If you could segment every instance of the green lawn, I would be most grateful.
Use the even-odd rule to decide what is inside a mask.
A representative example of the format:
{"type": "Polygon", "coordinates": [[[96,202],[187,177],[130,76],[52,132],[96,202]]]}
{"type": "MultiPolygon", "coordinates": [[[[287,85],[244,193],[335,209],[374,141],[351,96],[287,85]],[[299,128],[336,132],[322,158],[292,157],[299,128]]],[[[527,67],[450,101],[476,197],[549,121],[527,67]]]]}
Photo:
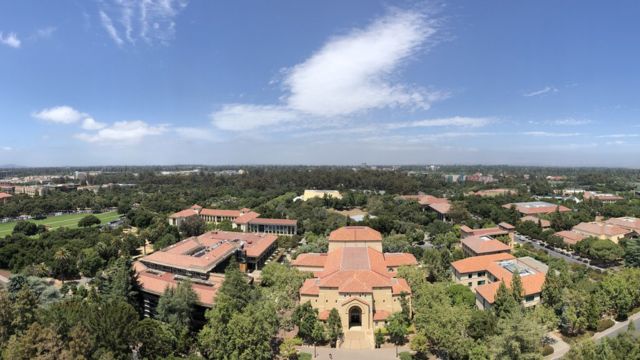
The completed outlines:
{"type": "MultiPolygon", "coordinates": [[[[54,216],[41,220],[29,220],[37,224],[42,224],[48,226],[50,230],[62,227],[76,228],[79,220],[85,216],[90,214],[66,214],[68,215],[54,216]]],[[[107,212],[99,214],[95,214],[102,222],[104,224],[119,218],[118,212],[107,212]]],[[[3,237],[11,233],[15,225],[14,221],[9,223],[0,223],[0,237],[3,237]]]]}

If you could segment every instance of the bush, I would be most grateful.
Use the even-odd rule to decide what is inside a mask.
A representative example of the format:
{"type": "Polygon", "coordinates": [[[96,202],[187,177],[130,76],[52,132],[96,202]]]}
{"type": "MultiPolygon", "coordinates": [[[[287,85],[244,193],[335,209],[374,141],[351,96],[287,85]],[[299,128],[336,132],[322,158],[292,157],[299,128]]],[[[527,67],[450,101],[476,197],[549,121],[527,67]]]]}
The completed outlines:
{"type": "Polygon", "coordinates": [[[400,352],[399,355],[400,360],[413,360],[413,356],[410,352],[406,352],[400,352]]]}
{"type": "Polygon", "coordinates": [[[298,360],[311,360],[312,358],[312,354],[304,352],[300,352],[298,356],[298,360]]]}
{"type": "Polygon", "coordinates": [[[615,324],[615,321],[611,319],[602,319],[598,321],[597,326],[597,332],[601,332],[611,327],[615,324]]]}
{"type": "Polygon", "coordinates": [[[550,345],[545,345],[542,350],[542,354],[543,356],[547,356],[553,354],[554,352],[554,348],[550,345]]]}

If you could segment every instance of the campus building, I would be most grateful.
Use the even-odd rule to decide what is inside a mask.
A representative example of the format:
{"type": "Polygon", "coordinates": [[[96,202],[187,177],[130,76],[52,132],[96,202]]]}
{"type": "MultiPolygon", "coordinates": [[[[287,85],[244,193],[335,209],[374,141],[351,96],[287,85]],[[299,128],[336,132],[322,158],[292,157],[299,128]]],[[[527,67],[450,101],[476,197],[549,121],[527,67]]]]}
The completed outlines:
{"type": "Polygon", "coordinates": [[[592,191],[585,191],[583,195],[583,199],[588,200],[596,200],[606,204],[609,204],[624,200],[624,197],[609,193],[603,193],[592,191]]]}
{"type": "Polygon", "coordinates": [[[530,257],[515,258],[512,254],[504,252],[490,255],[470,257],[456,261],[451,264],[453,280],[457,283],[467,286],[475,292],[477,307],[481,309],[490,309],[495,301],[495,297],[501,282],[505,283],[506,287],[510,289],[513,274],[517,272],[521,276],[523,291],[523,306],[528,307],[540,304],[542,288],[548,270],[548,266],[530,257]]]}
{"type": "Polygon", "coordinates": [[[508,223],[502,222],[497,227],[476,229],[472,229],[465,225],[460,226],[461,238],[461,247],[465,256],[469,257],[502,253],[510,253],[514,240],[515,228],[508,223]],[[500,237],[504,237],[509,239],[508,244],[497,239],[500,237]]]}
{"type": "Polygon", "coordinates": [[[199,216],[204,222],[217,224],[226,221],[231,223],[234,228],[240,228],[243,232],[264,233],[282,235],[295,235],[297,232],[297,221],[288,219],[279,219],[259,218],[260,214],[249,209],[245,208],[238,210],[206,209],[196,204],[189,208],[173,214],[169,216],[169,224],[176,226],[180,226],[187,218],[194,216],[199,216]]]}
{"type": "Polygon", "coordinates": [[[603,222],[583,222],[576,225],[572,228],[572,231],[586,237],[595,237],[601,239],[607,239],[617,243],[624,237],[632,232],[632,230],[616,225],[603,222]]]}
{"type": "Polygon", "coordinates": [[[416,195],[402,195],[398,197],[404,200],[411,201],[415,201],[419,203],[423,209],[428,209],[435,212],[438,216],[438,219],[442,221],[447,221],[447,215],[451,208],[451,204],[448,199],[425,194],[423,193],[419,193],[416,195]]]}
{"type": "Polygon", "coordinates": [[[242,270],[249,271],[261,268],[277,248],[276,235],[217,231],[213,231],[194,237],[188,238],[166,248],[152,253],[139,259],[134,264],[144,301],[145,315],[153,316],[159,297],[163,295],[167,287],[174,287],[181,281],[190,281],[193,289],[198,297],[199,310],[203,315],[204,309],[212,307],[217,293],[224,280],[224,269],[232,257],[236,258],[242,270]]]}
{"type": "Polygon", "coordinates": [[[640,218],[630,217],[626,216],[628,217],[611,218],[605,221],[606,225],[607,224],[615,225],[640,234],[640,218]]]}
{"type": "Polygon", "coordinates": [[[516,191],[512,189],[500,188],[496,189],[490,189],[477,191],[471,194],[482,197],[489,197],[504,196],[509,195],[516,194],[516,191]]]}
{"type": "Polygon", "coordinates": [[[345,335],[340,347],[351,348],[374,348],[374,331],[385,326],[387,317],[402,310],[402,297],[411,307],[411,290],[405,279],[395,277],[397,268],[404,265],[418,265],[414,255],[403,253],[382,253],[382,237],[380,233],[368,227],[360,226],[347,226],[333,231],[329,237],[329,252],[321,254],[317,253],[301,254],[291,265],[300,270],[313,272],[314,277],[305,281],[300,291],[301,303],[310,302],[313,307],[319,311],[319,317],[322,321],[327,319],[331,310],[335,308],[339,312],[345,335]]]}
{"type": "Polygon", "coordinates": [[[528,221],[534,222],[534,223],[539,225],[542,229],[546,229],[551,227],[551,222],[548,220],[540,218],[536,216],[530,215],[525,215],[527,216],[523,216],[520,220],[523,222],[528,221]]]}
{"type": "Polygon", "coordinates": [[[0,204],[4,204],[12,198],[12,195],[7,193],[1,192],[0,193],[0,204]]]}
{"type": "Polygon", "coordinates": [[[532,201],[534,202],[529,202],[509,203],[502,206],[508,209],[512,207],[516,207],[514,208],[523,215],[529,215],[548,214],[552,213],[556,211],[563,212],[567,212],[572,210],[564,206],[550,203],[542,201],[532,201]]]}

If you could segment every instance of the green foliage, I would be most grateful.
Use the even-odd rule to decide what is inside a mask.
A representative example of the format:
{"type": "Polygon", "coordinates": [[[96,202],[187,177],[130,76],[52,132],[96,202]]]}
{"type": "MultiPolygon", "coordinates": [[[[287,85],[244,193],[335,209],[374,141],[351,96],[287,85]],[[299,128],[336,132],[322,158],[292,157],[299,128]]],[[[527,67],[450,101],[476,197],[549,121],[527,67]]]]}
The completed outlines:
{"type": "Polygon", "coordinates": [[[38,232],[38,227],[35,223],[27,221],[18,221],[13,229],[12,233],[15,234],[22,234],[28,236],[32,236],[37,234],[38,232]]]}
{"type": "Polygon", "coordinates": [[[615,321],[611,319],[602,319],[598,321],[596,330],[597,332],[601,332],[615,325],[615,321]]]}
{"type": "Polygon", "coordinates": [[[187,281],[180,281],[177,287],[168,287],[160,298],[156,309],[157,315],[157,319],[170,325],[178,333],[188,330],[192,327],[193,313],[194,307],[198,299],[196,293],[192,290],[191,282],[187,281]]]}
{"type": "Polygon", "coordinates": [[[205,232],[205,223],[203,219],[199,216],[191,216],[182,221],[179,227],[180,232],[186,237],[199,236],[205,232]]]}
{"type": "Polygon", "coordinates": [[[516,300],[512,293],[506,286],[504,282],[500,282],[500,284],[496,293],[494,303],[492,309],[498,318],[505,318],[518,311],[520,307],[520,304],[516,302],[516,300]]]}
{"type": "Polygon", "coordinates": [[[416,266],[400,266],[397,273],[397,277],[405,279],[413,291],[416,291],[420,287],[427,283],[426,274],[424,270],[416,266]]]}
{"type": "Polygon", "coordinates": [[[340,339],[343,335],[342,325],[340,317],[336,308],[332,308],[329,314],[327,321],[327,337],[330,342],[332,347],[335,347],[338,339],[340,339]]]}
{"type": "Polygon", "coordinates": [[[451,299],[452,305],[458,305],[465,306],[471,308],[475,307],[476,298],[474,292],[470,288],[461,284],[452,284],[447,287],[447,294],[451,299]]]}
{"type": "Polygon", "coordinates": [[[302,345],[302,341],[297,338],[288,338],[281,343],[279,347],[279,354],[283,359],[290,360],[295,360],[299,358],[297,348],[295,347],[302,345]]]}
{"type": "Polygon", "coordinates": [[[548,345],[544,345],[542,349],[542,355],[544,356],[548,356],[554,353],[554,350],[553,346],[546,344],[548,345]]]}
{"type": "Polygon", "coordinates": [[[79,220],[78,222],[78,226],[81,227],[90,227],[96,225],[98,225],[102,222],[99,218],[94,215],[87,215],[79,220]]]}
{"type": "Polygon", "coordinates": [[[385,337],[381,329],[376,329],[374,336],[375,346],[376,348],[380,348],[385,341],[385,337]]]}
{"type": "Polygon", "coordinates": [[[132,338],[134,345],[137,350],[140,357],[144,359],[163,359],[172,354],[175,347],[176,339],[168,325],[154,319],[146,318],[136,324],[132,331],[132,338]]]}

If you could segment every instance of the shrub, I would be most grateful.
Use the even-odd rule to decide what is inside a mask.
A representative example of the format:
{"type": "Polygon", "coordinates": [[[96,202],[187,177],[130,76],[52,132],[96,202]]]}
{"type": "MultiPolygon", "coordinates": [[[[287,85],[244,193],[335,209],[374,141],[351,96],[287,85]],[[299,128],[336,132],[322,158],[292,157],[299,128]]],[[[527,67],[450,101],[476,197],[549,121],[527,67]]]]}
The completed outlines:
{"type": "Polygon", "coordinates": [[[545,345],[542,350],[542,354],[543,356],[547,356],[553,354],[554,350],[554,348],[550,345],[545,345]]]}
{"type": "Polygon", "coordinates": [[[615,324],[615,321],[611,319],[602,319],[598,321],[597,326],[597,332],[600,332],[605,330],[611,327],[615,324]]]}
{"type": "Polygon", "coordinates": [[[413,357],[411,353],[406,351],[404,352],[399,353],[399,356],[400,360],[413,360],[413,357]]]}
{"type": "Polygon", "coordinates": [[[298,356],[298,360],[311,360],[312,358],[312,354],[304,352],[300,352],[298,356]]]}

